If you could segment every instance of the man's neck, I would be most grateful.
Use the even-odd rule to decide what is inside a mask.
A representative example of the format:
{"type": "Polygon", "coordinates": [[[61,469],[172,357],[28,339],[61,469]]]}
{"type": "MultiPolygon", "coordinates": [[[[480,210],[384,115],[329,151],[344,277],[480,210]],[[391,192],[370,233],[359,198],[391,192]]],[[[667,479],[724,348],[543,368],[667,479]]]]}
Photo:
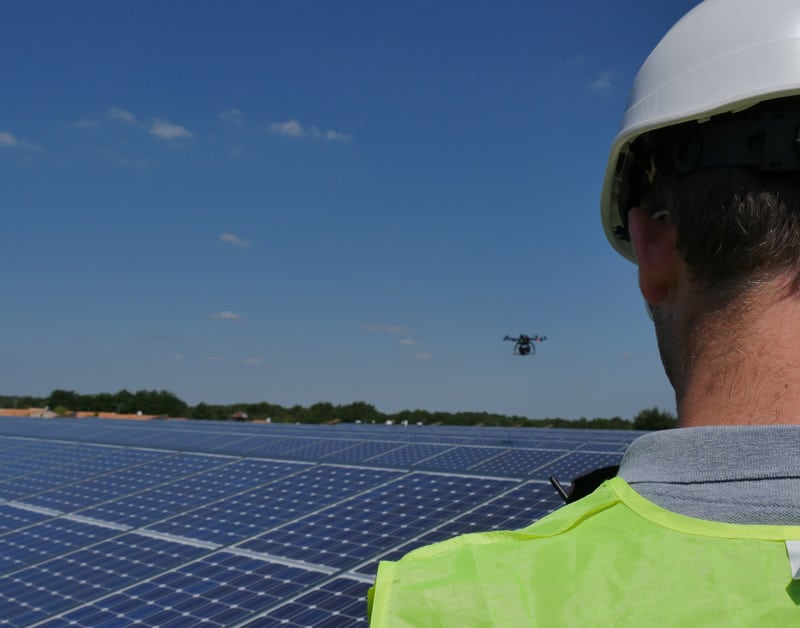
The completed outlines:
{"type": "Polygon", "coordinates": [[[686,370],[678,390],[678,411],[681,426],[769,424],[800,423],[800,299],[776,283],[762,287],[748,296],[746,305],[721,313],[717,312],[704,326],[702,321],[693,327],[694,340],[687,343],[686,370]]]}

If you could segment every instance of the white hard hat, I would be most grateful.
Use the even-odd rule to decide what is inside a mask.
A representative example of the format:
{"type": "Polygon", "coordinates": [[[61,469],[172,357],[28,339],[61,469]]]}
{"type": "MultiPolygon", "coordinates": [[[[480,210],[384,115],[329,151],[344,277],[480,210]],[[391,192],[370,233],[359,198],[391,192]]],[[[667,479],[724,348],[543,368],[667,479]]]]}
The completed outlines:
{"type": "Polygon", "coordinates": [[[800,94],[800,0],[705,0],[676,23],[647,58],[634,81],[620,129],[612,145],[601,197],[601,216],[606,236],[614,248],[627,259],[636,262],[630,242],[619,235],[624,232],[623,208],[618,206],[622,167],[625,155],[636,138],[649,131],[690,121],[704,121],[717,114],[741,111],[764,101],[800,94]]]}

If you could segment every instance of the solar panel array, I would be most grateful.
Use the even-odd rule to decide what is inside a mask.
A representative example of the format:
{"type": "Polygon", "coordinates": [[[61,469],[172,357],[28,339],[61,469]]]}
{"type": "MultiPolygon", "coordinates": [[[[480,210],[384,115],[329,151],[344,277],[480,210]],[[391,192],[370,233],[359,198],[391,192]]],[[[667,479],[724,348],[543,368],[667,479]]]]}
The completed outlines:
{"type": "Polygon", "coordinates": [[[547,481],[552,474],[565,482],[594,468],[618,463],[626,447],[639,433],[582,430],[422,427],[341,424],[334,426],[223,423],[200,421],[119,421],[99,419],[25,419],[0,417],[0,626],[142,626],[345,626],[366,624],[366,595],[381,559],[396,559],[414,548],[466,532],[524,527],[559,506],[561,501],[547,481]]]}

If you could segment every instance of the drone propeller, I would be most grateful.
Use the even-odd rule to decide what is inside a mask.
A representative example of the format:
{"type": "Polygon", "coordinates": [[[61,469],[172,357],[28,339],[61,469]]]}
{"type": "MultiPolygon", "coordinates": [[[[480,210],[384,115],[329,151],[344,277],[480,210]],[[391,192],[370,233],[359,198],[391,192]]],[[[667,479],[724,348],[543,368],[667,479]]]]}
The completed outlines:
{"type": "Polygon", "coordinates": [[[506,334],[503,339],[505,341],[512,341],[516,343],[525,344],[532,342],[541,342],[547,340],[547,336],[540,336],[536,334],[529,336],[521,333],[518,337],[513,337],[506,334]]]}

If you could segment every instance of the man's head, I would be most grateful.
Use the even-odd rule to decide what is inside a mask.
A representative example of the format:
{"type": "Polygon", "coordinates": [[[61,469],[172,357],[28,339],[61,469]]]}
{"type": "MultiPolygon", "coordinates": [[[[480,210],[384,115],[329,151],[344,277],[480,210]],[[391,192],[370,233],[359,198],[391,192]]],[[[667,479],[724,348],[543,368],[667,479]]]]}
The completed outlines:
{"type": "Polygon", "coordinates": [[[690,122],[656,130],[639,136],[630,148],[627,194],[618,196],[624,220],[632,207],[644,207],[651,215],[668,216],[677,231],[676,246],[687,265],[692,279],[703,287],[727,294],[738,293],[749,284],[787,272],[800,273],[800,107],[800,96],[764,102],[738,114],[720,114],[701,124],[690,122]]]}
{"type": "Polygon", "coordinates": [[[800,110],[800,102],[792,102],[791,97],[800,95],[800,4],[795,0],[706,0],[693,9],[667,33],[642,66],[633,84],[620,130],[612,145],[601,198],[601,214],[607,237],[616,250],[635,262],[627,231],[627,211],[642,198],[642,173],[652,173],[650,157],[656,154],[662,174],[671,168],[680,174],[706,170],[715,165],[728,169],[737,165],[752,167],[753,159],[776,154],[780,160],[797,159],[796,136],[791,135],[793,120],[788,122],[789,133],[787,143],[775,152],[774,140],[783,134],[779,124],[761,113],[775,108],[800,110]],[[771,144],[761,153],[750,142],[766,124],[771,144]],[[725,142],[735,137],[736,143],[725,142]]]}
{"type": "Polygon", "coordinates": [[[620,133],[613,144],[601,201],[603,224],[610,243],[623,255],[638,264],[641,291],[651,306],[665,368],[680,400],[699,355],[716,354],[729,361],[730,345],[714,347],[717,326],[730,328],[745,314],[763,284],[780,285],[794,293],[800,285],[800,3],[795,0],[705,0],[673,27],[644,63],[634,83],[620,133]]]}

